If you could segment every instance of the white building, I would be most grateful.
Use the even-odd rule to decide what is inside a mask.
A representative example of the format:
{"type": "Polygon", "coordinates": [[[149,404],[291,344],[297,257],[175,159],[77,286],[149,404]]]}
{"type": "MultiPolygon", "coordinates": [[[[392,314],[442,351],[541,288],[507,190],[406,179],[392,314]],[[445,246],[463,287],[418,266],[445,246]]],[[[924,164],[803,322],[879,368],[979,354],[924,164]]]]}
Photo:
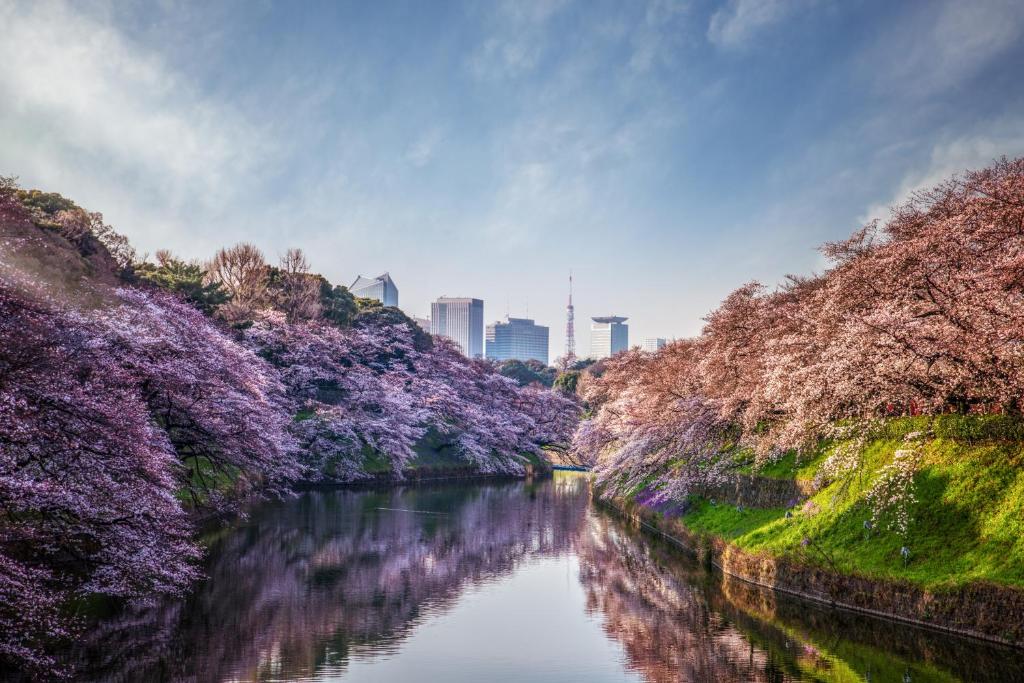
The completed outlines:
{"type": "Polygon", "coordinates": [[[430,330],[432,334],[450,338],[460,346],[464,354],[470,357],[482,357],[484,351],[483,338],[484,326],[483,301],[475,298],[461,298],[441,297],[431,305],[431,325],[430,330]]]}
{"type": "Polygon", "coordinates": [[[618,316],[606,316],[602,317],[593,317],[591,327],[591,348],[590,357],[596,359],[604,358],[628,349],[628,326],[624,322],[629,318],[618,316]]]}
{"type": "Polygon", "coordinates": [[[662,348],[666,345],[667,341],[665,338],[659,338],[649,337],[644,339],[640,345],[641,350],[648,352],[655,352],[662,348]]]}
{"type": "Polygon", "coordinates": [[[398,306],[398,289],[386,271],[385,273],[375,278],[368,278],[360,275],[349,288],[353,296],[378,300],[385,306],[398,306]]]}

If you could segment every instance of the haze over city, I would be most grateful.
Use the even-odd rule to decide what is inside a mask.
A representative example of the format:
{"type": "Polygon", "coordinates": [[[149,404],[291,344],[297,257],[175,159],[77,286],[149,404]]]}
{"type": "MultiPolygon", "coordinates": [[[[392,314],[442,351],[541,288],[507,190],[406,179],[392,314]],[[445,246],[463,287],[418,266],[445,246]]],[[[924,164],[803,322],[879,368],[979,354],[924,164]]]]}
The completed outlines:
{"type": "Polygon", "coordinates": [[[752,277],[774,286],[786,273],[809,273],[826,265],[816,247],[843,236],[922,185],[1024,150],[1019,63],[1024,50],[1021,3],[752,1],[615,3],[552,1],[485,3],[305,3],[302,13],[285,4],[238,2],[206,3],[0,2],[0,167],[25,186],[60,191],[103,214],[143,252],[168,247],[184,258],[206,257],[222,244],[251,240],[273,259],[291,245],[305,248],[314,270],[341,284],[389,271],[401,288],[403,310],[422,317],[438,295],[483,298],[486,321],[528,315],[551,328],[551,358],[563,351],[567,270],[576,273],[577,344],[586,349],[591,315],[629,315],[632,339],[692,336],[724,295],[752,277]]]}

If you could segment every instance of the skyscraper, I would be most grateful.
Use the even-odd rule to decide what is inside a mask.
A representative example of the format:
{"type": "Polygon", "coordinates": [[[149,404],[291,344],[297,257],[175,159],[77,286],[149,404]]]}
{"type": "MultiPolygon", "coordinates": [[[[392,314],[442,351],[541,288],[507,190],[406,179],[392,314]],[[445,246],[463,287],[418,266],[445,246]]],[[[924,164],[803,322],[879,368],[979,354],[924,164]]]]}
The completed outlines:
{"type": "Polygon", "coordinates": [[[491,360],[502,361],[514,359],[523,361],[536,360],[548,364],[549,329],[545,326],[536,325],[532,319],[507,317],[505,322],[498,321],[486,327],[486,357],[491,360]]]}
{"type": "Polygon", "coordinates": [[[450,338],[460,346],[464,354],[470,357],[483,357],[483,301],[478,299],[441,297],[431,304],[431,334],[450,338]]]}
{"type": "Polygon", "coordinates": [[[398,289],[386,271],[385,273],[375,278],[368,278],[360,275],[349,288],[353,296],[374,299],[386,306],[398,306],[398,289]]]}
{"type": "Polygon", "coordinates": [[[564,359],[564,364],[567,367],[576,361],[575,345],[574,322],[574,308],[572,300],[572,272],[570,269],[569,278],[569,295],[566,316],[566,345],[564,359]]]}
{"type": "Polygon", "coordinates": [[[600,359],[628,349],[628,325],[624,324],[628,318],[619,316],[592,317],[591,334],[591,358],[600,359]]]}
{"type": "Polygon", "coordinates": [[[655,352],[664,347],[667,343],[665,338],[654,338],[648,337],[643,340],[640,346],[642,351],[655,352]]]}

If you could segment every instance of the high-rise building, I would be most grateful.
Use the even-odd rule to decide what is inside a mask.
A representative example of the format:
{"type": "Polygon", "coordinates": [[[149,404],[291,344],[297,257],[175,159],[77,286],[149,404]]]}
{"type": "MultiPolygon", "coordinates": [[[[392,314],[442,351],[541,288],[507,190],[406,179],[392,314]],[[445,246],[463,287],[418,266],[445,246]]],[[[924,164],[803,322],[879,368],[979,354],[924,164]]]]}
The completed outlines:
{"type": "Polygon", "coordinates": [[[643,340],[640,346],[641,350],[649,352],[655,352],[664,347],[667,342],[665,338],[658,338],[648,337],[643,340]]]}
{"type": "Polygon", "coordinates": [[[523,361],[536,360],[548,364],[549,329],[545,326],[536,325],[533,319],[507,317],[505,322],[498,321],[486,327],[486,357],[491,360],[502,361],[515,359],[523,361]]]}
{"type": "Polygon", "coordinates": [[[593,317],[591,327],[591,358],[598,359],[607,357],[628,349],[628,326],[624,322],[629,318],[618,316],[605,316],[603,317],[593,317]]]}
{"type": "Polygon", "coordinates": [[[431,323],[430,318],[413,317],[413,321],[425,332],[430,333],[431,331],[431,323]]]}
{"type": "Polygon", "coordinates": [[[574,308],[572,300],[572,273],[570,269],[569,280],[569,294],[566,315],[566,346],[563,361],[566,367],[567,367],[576,361],[574,325],[574,308]]]}
{"type": "Polygon", "coordinates": [[[460,346],[464,354],[470,357],[482,357],[484,352],[483,337],[484,318],[483,311],[483,301],[479,299],[441,297],[431,304],[431,333],[450,338],[460,346]]]}
{"type": "Polygon", "coordinates": [[[398,306],[398,289],[386,271],[385,273],[375,278],[368,278],[360,275],[349,288],[353,296],[374,299],[386,306],[398,306]]]}

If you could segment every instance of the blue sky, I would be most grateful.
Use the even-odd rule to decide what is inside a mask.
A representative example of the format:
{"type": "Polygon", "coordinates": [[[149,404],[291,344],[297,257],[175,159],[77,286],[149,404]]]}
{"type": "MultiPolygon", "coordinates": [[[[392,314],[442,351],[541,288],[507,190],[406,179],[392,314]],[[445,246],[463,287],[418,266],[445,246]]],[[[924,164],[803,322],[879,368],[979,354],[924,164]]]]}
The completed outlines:
{"type": "Polygon", "coordinates": [[[291,245],[306,249],[315,268],[337,283],[390,270],[407,313],[423,316],[437,295],[483,297],[487,319],[527,314],[552,327],[552,357],[562,350],[567,270],[576,274],[578,346],[586,350],[590,315],[629,315],[632,338],[697,334],[703,316],[734,288],[754,278],[774,286],[787,272],[808,273],[825,265],[815,248],[825,240],[841,238],[914,190],[963,169],[1024,153],[1024,2],[897,2],[803,0],[430,2],[0,2],[0,173],[18,175],[23,185],[62,192],[104,216],[145,252],[167,246],[184,257],[206,257],[221,245],[248,239],[274,258],[291,245]]]}

